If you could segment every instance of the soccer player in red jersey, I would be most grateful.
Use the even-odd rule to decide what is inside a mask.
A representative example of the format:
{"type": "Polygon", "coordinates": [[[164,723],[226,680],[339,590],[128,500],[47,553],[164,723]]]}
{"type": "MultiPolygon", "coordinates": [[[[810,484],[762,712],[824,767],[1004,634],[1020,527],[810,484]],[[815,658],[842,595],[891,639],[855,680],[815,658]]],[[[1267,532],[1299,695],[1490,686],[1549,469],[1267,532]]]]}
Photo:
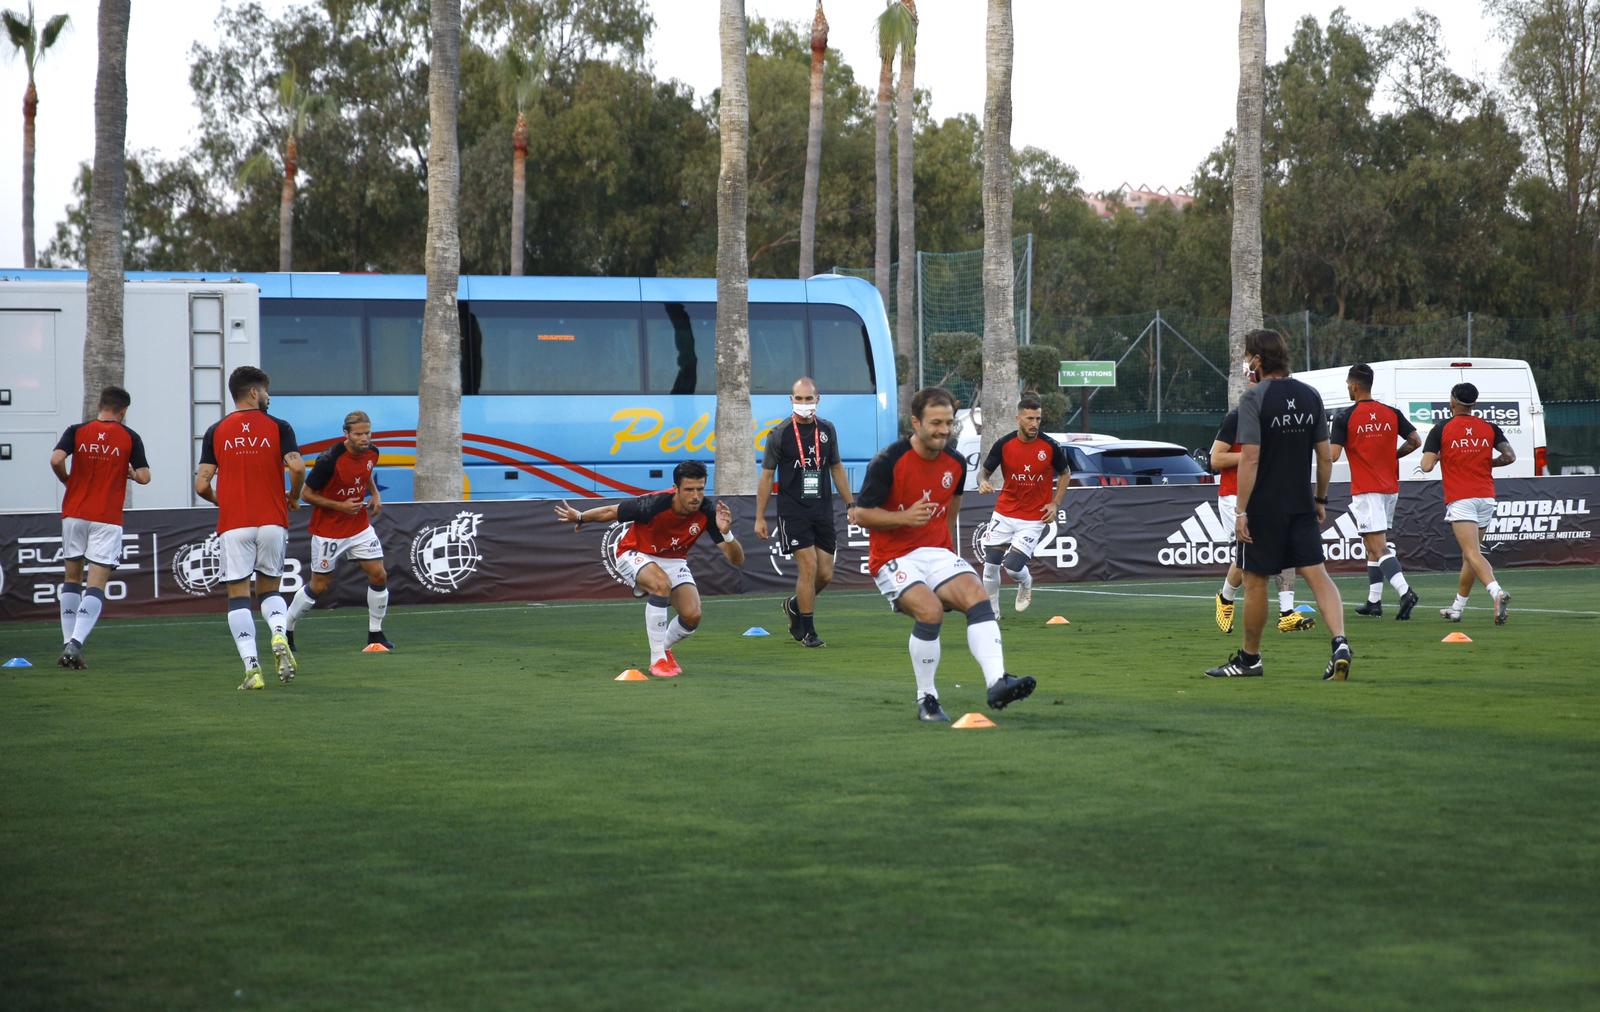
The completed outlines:
{"type": "Polygon", "coordinates": [[[372,477],[380,453],[371,444],[372,427],[370,417],[363,411],[351,411],[343,421],[344,440],[320,455],[311,469],[301,496],[313,506],[309,527],[312,543],[311,577],[297,592],[290,606],[286,623],[286,634],[291,650],[296,648],[294,633],[297,624],[331,583],[335,563],[343,555],[359,563],[368,579],[367,599],[369,615],[368,646],[387,651],[395,647],[384,635],[382,627],[389,601],[383,546],[368,518],[377,519],[382,509],[380,492],[372,477]]]}
{"type": "Polygon", "coordinates": [[[217,529],[222,550],[223,579],[227,586],[229,627],[247,673],[240,690],[265,688],[257,655],[254,620],[251,613],[251,577],[255,576],[262,617],[268,622],[280,681],[287,683],[296,674],[296,662],[286,636],[287,607],[279,590],[287,544],[287,511],[298,510],[306,471],[292,427],[285,421],[267,414],[270,399],[268,374],[254,366],[240,366],[231,373],[228,386],[236,409],[207,430],[202,440],[200,463],[195,482],[196,495],[219,506],[217,529]],[[287,466],[292,482],[285,494],[283,472],[287,466]]]}
{"type": "Polygon", "coordinates": [[[58,665],[83,670],[82,648],[103,611],[105,588],[122,555],[122,521],[127,479],[146,485],[151,479],[142,438],[122,423],[132,400],[126,389],[110,385],[101,392],[96,420],[67,427],[51,455],[51,467],[66,489],[62,509],[62,548],[65,573],[59,599],[64,644],[58,665]],[[83,590],[85,559],[88,563],[88,591],[83,590]],[[65,463],[72,457],[70,473],[65,463]]]}
{"type": "Polygon", "coordinates": [[[1459,623],[1475,579],[1483,582],[1492,598],[1495,625],[1507,622],[1510,595],[1501,587],[1481,549],[1482,538],[1495,512],[1495,489],[1491,468],[1514,464],[1516,454],[1500,427],[1471,413],[1479,394],[1475,384],[1462,383],[1452,387],[1450,403],[1453,417],[1431,429],[1424,444],[1421,470],[1431,472],[1436,465],[1442,466],[1443,499],[1446,505],[1445,518],[1450,524],[1463,556],[1457,595],[1451,606],[1440,610],[1441,618],[1459,623]]]}
{"type": "Polygon", "coordinates": [[[616,568],[635,590],[647,594],[646,628],[651,654],[650,674],[671,678],[683,672],[670,649],[697,629],[702,617],[700,596],[685,556],[701,534],[713,528],[718,532],[718,547],[729,562],[740,567],[745,559],[743,548],[732,533],[732,511],[720,500],[713,509],[704,496],[708,469],[697,460],[681,461],[673,470],[674,488],[621,503],[578,511],[564,501],[555,508],[557,518],[579,530],[584,523],[629,523],[616,548],[616,568]],[[669,606],[678,613],[668,623],[669,606]]]}
{"type": "Polygon", "coordinates": [[[1347,388],[1353,404],[1336,415],[1329,428],[1333,461],[1344,455],[1348,455],[1351,478],[1351,513],[1364,540],[1369,584],[1368,603],[1355,609],[1355,614],[1381,618],[1384,582],[1392,584],[1400,597],[1397,621],[1408,621],[1418,598],[1406,580],[1395,552],[1388,547],[1387,534],[1392,528],[1399,489],[1398,460],[1417,450],[1422,441],[1411,422],[1398,410],[1371,398],[1374,373],[1370,365],[1356,364],[1347,373],[1347,388]]]}
{"type": "Polygon", "coordinates": [[[868,568],[884,597],[914,621],[909,647],[917,688],[917,719],[927,722],[949,722],[940,704],[935,678],[940,656],[940,630],[946,607],[966,614],[968,647],[983,672],[989,705],[996,710],[1029,696],[1037,685],[1033,677],[1018,678],[1006,672],[999,624],[985,589],[970,565],[955,551],[956,529],[966,469],[964,458],[948,446],[954,426],[955,400],[948,390],[934,386],[917,392],[912,399],[912,435],[887,446],[871,462],[849,520],[871,532],[868,568]]]}
{"type": "Polygon", "coordinates": [[[994,613],[999,614],[1002,567],[1018,583],[1014,610],[1024,612],[1030,604],[1033,579],[1027,565],[1040,539],[1054,521],[1068,483],[1060,477],[1070,466],[1065,450],[1042,430],[1042,404],[1037,394],[1025,393],[1018,402],[1015,431],[1001,436],[991,447],[979,472],[978,491],[987,495],[995,490],[987,479],[998,470],[1004,483],[981,541],[985,555],[982,582],[994,613]]]}

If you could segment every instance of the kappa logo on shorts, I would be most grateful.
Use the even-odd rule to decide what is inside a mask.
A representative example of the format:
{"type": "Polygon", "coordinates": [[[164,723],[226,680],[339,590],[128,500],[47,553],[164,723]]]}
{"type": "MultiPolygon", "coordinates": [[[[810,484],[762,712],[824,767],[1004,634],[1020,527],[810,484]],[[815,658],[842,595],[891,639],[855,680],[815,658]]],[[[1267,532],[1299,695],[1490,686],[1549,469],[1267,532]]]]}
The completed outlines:
{"type": "Polygon", "coordinates": [[[484,515],[463,510],[446,523],[424,527],[413,537],[409,555],[412,572],[423,587],[435,593],[448,594],[460,589],[477,570],[482,558],[475,540],[484,515]]]}
{"type": "Polygon", "coordinates": [[[183,591],[194,596],[205,596],[222,581],[223,567],[219,534],[212,533],[199,543],[187,543],[180,546],[174,554],[171,567],[174,578],[183,591]]]}
{"type": "Polygon", "coordinates": [[[1329,561],[1340,561],[1366,558],[1365,544],[1353,515],[1347,511],[1339,516],[1321,535],[1324,542],[1324,557],[1329,561]]]}
{"type": "Polygon", "coordinates": [[[1166,537],[1167,546],[1158,551],[1157,560],[1164,566],[1227,565],[1235,561],[1234,546],[1235,532],[1224,524],[1216,502],[1201,502],[1191,515],[1181,523],[1180,528],[1166,537]]]}

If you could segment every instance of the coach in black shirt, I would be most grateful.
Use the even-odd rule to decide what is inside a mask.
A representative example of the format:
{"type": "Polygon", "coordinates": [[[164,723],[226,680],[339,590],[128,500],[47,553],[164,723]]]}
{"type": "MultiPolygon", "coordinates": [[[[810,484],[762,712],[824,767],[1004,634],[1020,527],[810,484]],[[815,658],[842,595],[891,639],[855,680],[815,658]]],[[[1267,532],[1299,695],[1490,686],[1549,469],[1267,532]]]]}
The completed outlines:
{"type": "Polygon", "coordinates": [[[825,645],[814,630],[814,599],[832,580],[836,545],[832,492],[836,483],[848,509],[853,499],[841,460],[835,426],[816,415],[820,398],[814,380],[804,377],[794,383],[791,395],[793,415],[772,427],[765,446],[763,469],[757,492],[755,534],[764,539],[770,536],[765,513],[775,476],[778,493],[778,524],[776,535],[781,549],[794,557],[798,569],[795,595],[783,602],[791,636],[809,648],[825,645]]]}
{"type": "Polygon", "coordinates": [[[1321,534],[1332,464],[1327,420],[1320,395],[1311,386],[1289,377],[1287,342],[1274,330],[1255,330],[1246,335],[1244,371],[1260,380],[1239,402],[1237,440],[1241,445],[1238,481],[1236,529],[1245,586],[1244,645],[1227,662],[1206,672],[1211,677],[1261,676],[1264,672],[1259,650],[1267,612],[1266,581],[1287,567],[1296,569],[1312,589],[1332,636],[1332,655],[1322,677],[1326,680],[1346,680],[1352,657],[1344,632],[1342,600],[1325,568],[1321,534]],[[1307,470],[1314,459],[1316,475],[1314,496],[1307,470]]]}

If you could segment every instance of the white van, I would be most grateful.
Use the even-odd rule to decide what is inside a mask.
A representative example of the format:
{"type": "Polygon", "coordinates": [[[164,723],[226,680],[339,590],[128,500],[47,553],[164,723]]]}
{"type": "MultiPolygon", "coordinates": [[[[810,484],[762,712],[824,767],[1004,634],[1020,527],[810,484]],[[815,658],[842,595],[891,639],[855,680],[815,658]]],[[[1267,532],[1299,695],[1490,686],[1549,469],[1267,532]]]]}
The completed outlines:
{"type": "MultiPolygon", "coordinates": [[[[1425,442],[1430,428],[1450,418],[1450,389],[1460,382],[1471,382],[1478,388],[1479,398],[1472,413],[1500,426],[1517,454],[1514,465],[1495,469],[1495,477],[1526,477],[1547,474],[1547,447],[1542,404],[1530,366],[1522,360],[1463,357],[1459,358],[1429,358],[1368,363],[1374,371],[1372,397],[1406,414],[1425,442]]],[[[1345,383],[1349,365],[1292,374],[1319,391],[1330,417],[1352,403],[1345,383]]],[[[1439,480],[1440,470],[1425,474],[1420,471],[1421,450],[1400,461],[1401,481],[1439,480]]],[[[1334,463],[1332,482],[1348,482],[1350,473],[1346,459],[1334,463]]]]}

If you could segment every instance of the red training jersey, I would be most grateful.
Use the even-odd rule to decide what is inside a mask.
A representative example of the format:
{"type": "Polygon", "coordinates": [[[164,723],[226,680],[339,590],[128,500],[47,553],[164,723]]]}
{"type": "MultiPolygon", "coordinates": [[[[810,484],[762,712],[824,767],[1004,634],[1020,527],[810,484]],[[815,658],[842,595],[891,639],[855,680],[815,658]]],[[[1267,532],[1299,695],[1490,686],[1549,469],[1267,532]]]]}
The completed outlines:
{"type": "Polygon", "coordinates": [[[132,430],[115,421],[93,420],[67,427],[55,448],[67,454],[72,460],[62,511],[62,516],[121,526],[122,520],[129,466],[139,469],[148,467],[142,439],[132,430]]]}
{"type": "Polygon", "coordinates": [[[1056,478],[1068,469],[1069,463],[1065,450],[1048,435],[1041,433],[1034,439],[1026,442],[1015,431],[999,438],[992,446],[983,464],[983,471],[991,474],[997,471],[1002,475],[1004,484],[996,501],[995,512],[1010,518],[1038,521],[1052,500],[1056,478]]]}
{"type": "MultiPolygon", "coordinates": [[[[349,502],[364,502],[372,490],[372,473],[380,455],[374,448],[358,453],[349,452],[346,442],[341,441],[318,457],[306,480],[306,487],[328,499],[349,502]]],[[[371,526],[366,508],[351,515],[319,506],[313,506],[309,527],[310,534],[331,539],[343,539],[359,534],[371,526]]]]}
{"type": "Polygon", "coordinates": [[[1357,402],[1337,414],[1330,425],[1330,439],[1332,443],[1344,446],[1351,473],[1351,494],[1380,493],[1392,494],[1399,492],[1397,442],[1409,437],[1416,430],[1411,422],[1395,408],[1368,398],[1357,402]]]}
{"type": "Polygon", "coordinates": [[[238,409],[207,429],[202,441],[200,463],[217,467],[216,493],[219,509],[217,528],[219,533],[238,528],[265,526],[287,526],[287,500],[284,479],[284,456],[299,452],[295,435],[289,423],[258,409],[238,409]]]}
{"type": "Polygon", "coordinates": [[[1495,494],[1491,463],[1498,446],[1508,442],[1498,425],[1471,415],[1453,417],[1431,429],[1424,445],[1424,451],[1437,454],[1442,468],[1443,498],[1446,503],[1472,498],[1493,498],[1495,494]]]}
{"type": "Polygon", "coordinates": [[[620,503],[618,507],[618,520],[631,524],[616,545],[617,552],[632,551],[665,558],[685,558],[692,544],[706,531],[715,527],[714,508],[710,500],[703,501],[700,507],[686,515],[679,514],[672,507],[674,492],[663,491],[620,503]]]}
{"type": "Polygon", "coordinates": [[[938,507],[927,523],[920,527],[905,527],[870,531],[868,567],[873,576],[887,562],[904,556],[920,547],[935,547],[955,551],[948,525],[949,511],[958,508],[965,481],[966,465],[964,458],[948,446],[931,460],[925,459],[913,449],[909,438],[904,438],[882,450],[870,463],[856,501],[858,506],[903,511],[925,497],[938,507]]]}
{"type": "MultiPolygon", "coordinates": [[[[1236,409],[1227,414],[1214,440],[1229,443],[1230,452],[1240,453],[1243,445],[1237,440],[1238,412],[1236,409]]],[[[1222,468],[1218,473],[1219,477],[1218,497],[1237,496],[1237,467],[1222,468]]]]}

